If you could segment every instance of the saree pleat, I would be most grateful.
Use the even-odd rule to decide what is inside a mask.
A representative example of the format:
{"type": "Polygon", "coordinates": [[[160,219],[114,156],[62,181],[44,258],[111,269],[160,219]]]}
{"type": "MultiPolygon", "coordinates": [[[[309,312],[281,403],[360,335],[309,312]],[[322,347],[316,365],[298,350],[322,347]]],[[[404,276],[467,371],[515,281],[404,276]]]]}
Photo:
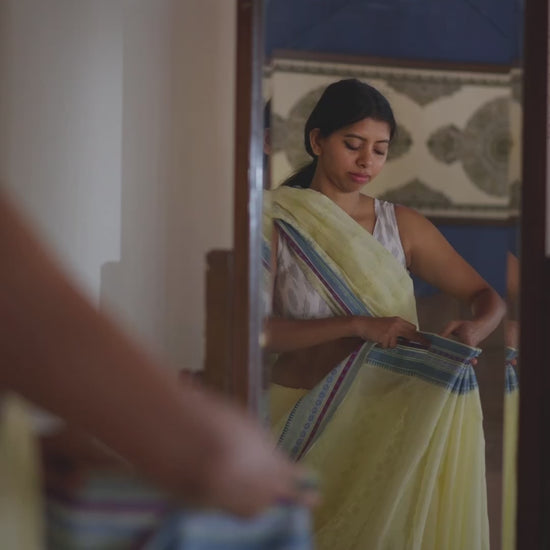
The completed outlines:
{"type": "MultiPolygon", "coordinates": [[[[429,349],[405,343],[386,351],[368,342],[336,367],[313,390],[303,391],[271,385],[271,400],[274,431],[282,448],[317,472],[320,477],[323,501],[314,514],[316,542],[318,549],[429,550],[486,550],[489,546],[482,413],[475,375],[471,362],[481,351],[432,334],[424,334],[431,344],[429,349]]],[[[328,199],[315,191],[280,188],[272,193],[270,215],[310,286],[324,298],[334,315],[399,316],[416,323],[414,297],[408,273],[374,238],[328,199]]]]}
{"type": "Polygon", "coordinates": [[[519,380],[513,361],[517,361],[518,353],[515,348],[507,348],[506,353],[505,376],[504,415],[503,492],[502,544],[502,550],[512,550],[516,549],[517,475],[517,454],[519,411],[519,380]]]}

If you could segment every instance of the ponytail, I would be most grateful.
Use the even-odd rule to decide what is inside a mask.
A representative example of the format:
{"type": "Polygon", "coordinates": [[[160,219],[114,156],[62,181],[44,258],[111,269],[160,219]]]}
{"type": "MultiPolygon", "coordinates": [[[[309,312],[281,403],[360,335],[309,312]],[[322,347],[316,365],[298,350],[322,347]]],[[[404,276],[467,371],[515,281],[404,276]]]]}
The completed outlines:
{"type": "Polygon", "coordinates": [[[311,162],[303,167],[293,174],[282,183],[282,186],[286,186],[298,188],[309,188],[313,179],[316,170],[317,164],[317,156],[311,162]]]}

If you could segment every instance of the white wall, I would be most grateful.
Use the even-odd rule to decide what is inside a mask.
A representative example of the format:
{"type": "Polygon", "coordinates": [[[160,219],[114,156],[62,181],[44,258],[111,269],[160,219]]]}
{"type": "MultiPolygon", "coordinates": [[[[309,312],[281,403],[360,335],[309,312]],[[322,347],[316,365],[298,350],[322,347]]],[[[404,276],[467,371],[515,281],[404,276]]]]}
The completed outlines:
{"type": "Polygon", "coordinates": [[[2,53],[0,97],[0,177],[34,219],[41,232],[92,298],[114,311],[143,342],[179,367],[201,369],[203,359],[205,254],[212,248],[232,248],[233,110],[234,100],[235,0],[0,0],[2,53]]]}
{"type": "Polygon", "coordinates": [[[121,118],[122,63],[122,12],[120,2],[99,1],[81,2],[43,0],[1,0],[3,70],[1,81],[2,114],[0,160],[0,177],[17,195],[56,250],[73,270],[92,295],[99,293],[99,268],[102,262],[119,256],[120,232],[121,118]]]}

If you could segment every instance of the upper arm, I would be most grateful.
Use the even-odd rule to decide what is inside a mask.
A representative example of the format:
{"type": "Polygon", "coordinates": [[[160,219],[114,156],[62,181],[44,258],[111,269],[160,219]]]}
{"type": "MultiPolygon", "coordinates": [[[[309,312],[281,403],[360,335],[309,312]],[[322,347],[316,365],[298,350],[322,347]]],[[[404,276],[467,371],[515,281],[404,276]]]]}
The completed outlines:
{"type": "Polygon", "coordinates": [[[468,262],[462,258],[434,225],[426,218],[414,210],[403,206],[396,206],[396,215],[400,234],[410,271],[428,283],[466,303],[470,303],[478,292],[489,287],[488,283],[482,278],[468,262]]]}
{"type": "Polygon", "coordinates": [[[506,271],[507,275],[506,282],[507,294],[507,298],[509,302],[513,303],[517,300],[519,288],[519,264],[517,256],[508,251],[507,256],[507,264],[506,271]]]}

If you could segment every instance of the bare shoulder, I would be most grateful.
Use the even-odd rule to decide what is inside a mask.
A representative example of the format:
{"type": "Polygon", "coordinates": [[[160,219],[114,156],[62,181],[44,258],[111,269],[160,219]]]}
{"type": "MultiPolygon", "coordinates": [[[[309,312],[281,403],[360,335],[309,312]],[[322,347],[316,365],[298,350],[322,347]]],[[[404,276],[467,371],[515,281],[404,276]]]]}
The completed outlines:
{"type": "Polygon", "coordinates": [[[414,242],[423,241],[428,236],[438,232],[434,225],[423,215],[416,210],[406,206],[395,204],[395,214],[400,236],[405,248],[412,246],[414,242]]]}
{"type": "Polygon", "coordinates": [[[427,225],[431,225],[431,222],[423,215],[416,210],[412,208],[399,204],[395,204],[394,207],[397,221],[399,225],[405,227],[409,225],[416,227],[426,224],[427,225]]]}
{"type": "Polygon", "coordinates": [[[415,209],[400,205],[396,205],[395,210],[397,223],[400,236],[407,260],[407,264],[410,269],[414,269],[419,260],[425,263],[425,259],[429,256],[433,254],[440,256],[447,255],[450,251],[451,247],[445,238],[433,223],[415,209]]]}

